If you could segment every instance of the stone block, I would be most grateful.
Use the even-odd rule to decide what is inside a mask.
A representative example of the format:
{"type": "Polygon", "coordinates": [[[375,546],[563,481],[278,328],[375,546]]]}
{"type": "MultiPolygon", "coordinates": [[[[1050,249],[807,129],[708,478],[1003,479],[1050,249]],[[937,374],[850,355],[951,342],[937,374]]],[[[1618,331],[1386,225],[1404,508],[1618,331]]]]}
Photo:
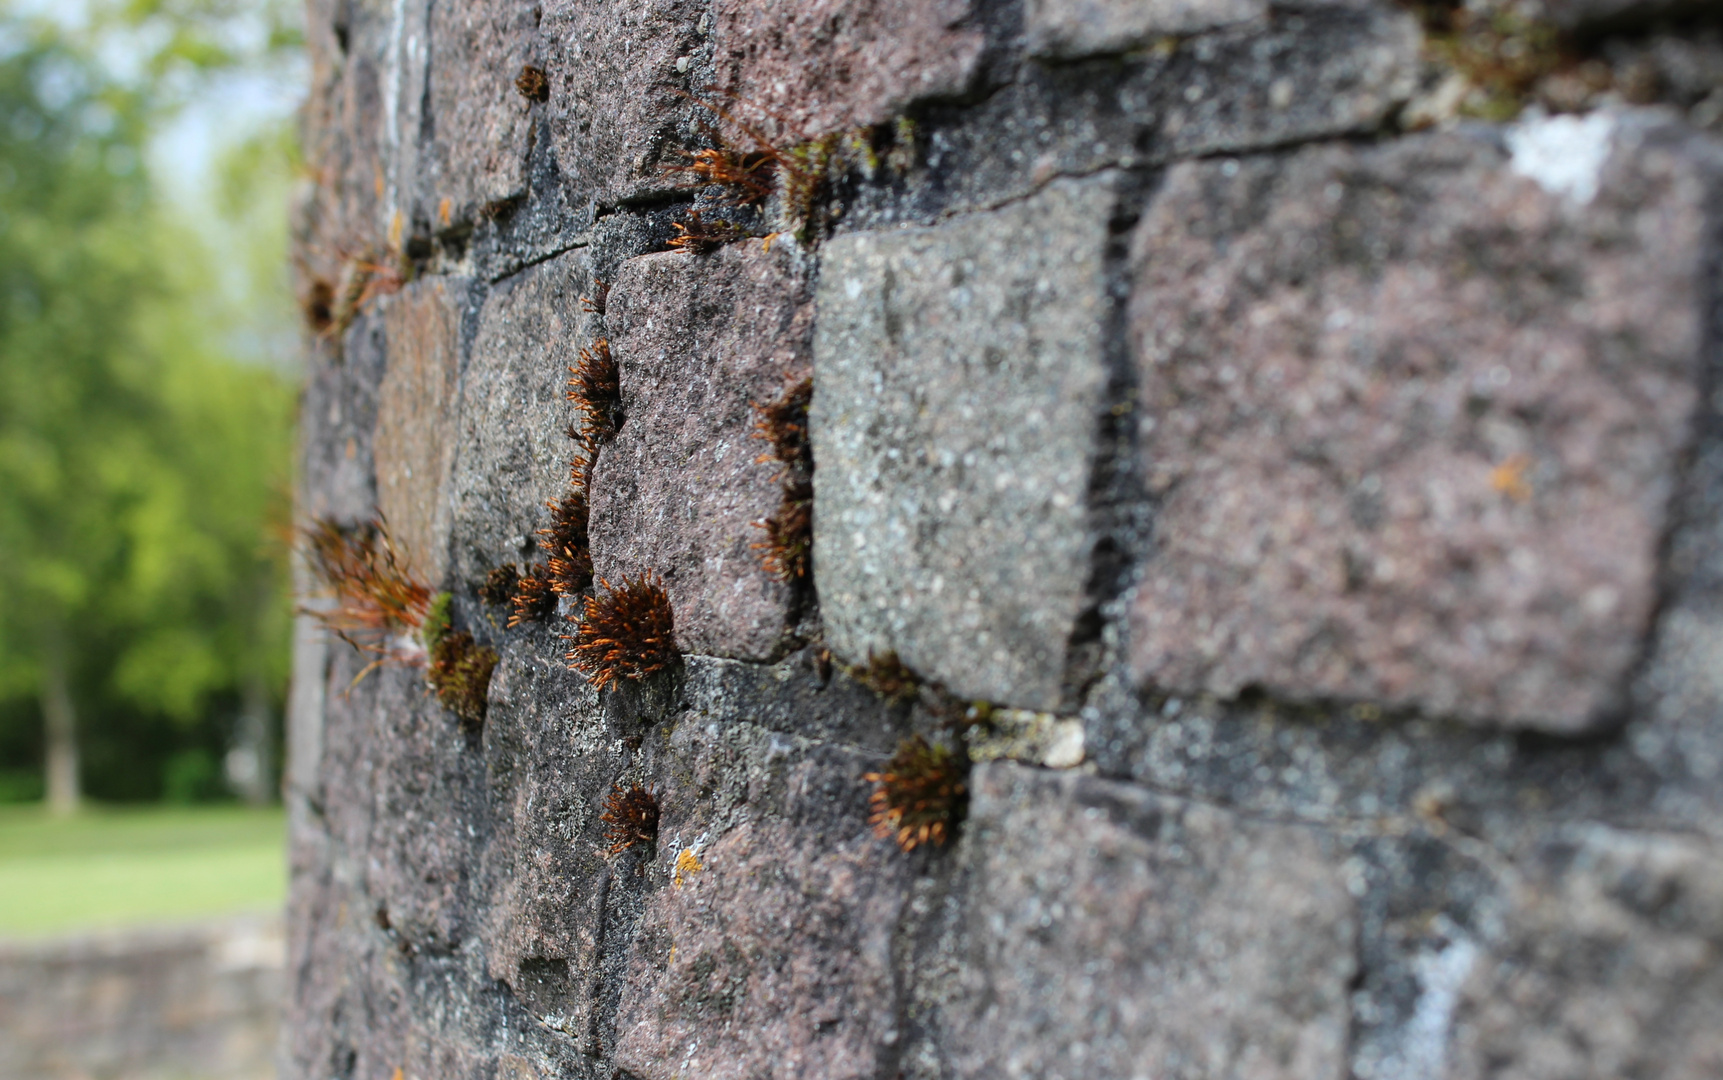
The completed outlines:
{"type": "Polygon", "coordinates": [[[1025,17],[1028,45],[1032,55],[1056,58],[1069,58],[1122,51],[1149,44],[1161,36],[1192,34],[1267,16],[1268,0],[1028,0],[1025,17]]]}
{"type": "Polygon", "coordinates": [[[1588,826],[1553,843],[1508,917],[1503,940],[1478,954],[1458,995],[1444,1076],[1459,1080],[1502,1076],[1522,1080],[1588,1080],[1632,1076],[1696,1079],[1723,1075],[1723,861],[1711,845],[1686,837],[1629,834],[1588,826]]]}
{"type": "Polygon", "coordinates": [[[698,21],[708,8],[702,0],[551,0],[544,4],[540,32],[545,68],[551,84],[546,113],[558,168],[575,205],[608,204],[640,191],[673,187],[658,170],[667,139],[681,121],[698,111],[685,96],[694,89],[685,64],[677,64],[699,47],[698,21]]]}
{"type": "Polygon", "coordinates": [[[619,433],[599,450],[591,484],[591,542],[596,576],[615,582],[650,570],[662,576],[674,610],[677,645],[682,652],[763,660],[777,651],[792,599],[789,585],[767,569],[754,545],[765,533],[752,524],[776,513],[782,501],[778,462],[756,460],[771,447],[752,437],[756,415],[751,403],[775,401],[792,379],[806,376],[813,309],[806,271],[793,244],[780,241],[770,252],[750,240],[699,257],[670,251],[625,262],[608,296],[606,319],[621,384],[623,419],[619,433]]]}
{"type": "Polygon", "coordinates": [[[459,4],[431,4],[427,13],[429,52],[424,99],[428,114],[425,171],[419,182],[420,205],[415,215],[428,221],[433,231],[476,218],[486,205],[524,194],[532,125],[530,105],[513,84],[523,65],[533,58],[537,27],[533,7],[504,0],[470,0],[459,4]]]}
{"type": "Polygon", "coordinates": [[[1141,380],[1141,458],[1159,502],[1155,547],[1133,604],[1131,660],[1138,679],[1177,692],[1235,693],[1251,685],[1297,699],[1368,699],[1476,721],[1575,733],[1607,721],[1641,649],[1656,597],[1658,550],[1697,398],[1719,153],[1714,146],[1643,114],[1536,121],[1507,133],[1513,154],[1460,136],[1413,137],[1383,148],[1315,147],[1284,157],[1190,163],[1172,168],[1134,237],[1130,330],[1141,380]]]}
{"type": "Polygon", "coordinates": [[[960,95],[974,78],[985,43],[982,31],[972,23],[973,0],[720,0],[715,5],[717,85],[766,115],[748,118],[773,128],[781,118],[786,133],[810,137],[885,121],[916,100],[960,95]]]}
{"type": "Polygon", "coordinates": [[[1149,794],[1140,789],[1071,773],[1051,773],[997,761],[977,766],[971,774],[972,803],[961,855],[970,888],[955,923],[950,982],[935,1020],[956,1075],[976,1078],[1249,1077],[1318,1080],[1348,1076],[1349,986],[1356,971],[1357,919],[1335,858],[1311,829],[1247,820],[1209,806],[1149,794]]]}
{"type": "Polygon", "coordinates": [[[836,1080],[884,1075],[899,1037],[897,993],[892,966],[893,938],[912,874],[891,844],[873,837],[866,823],[866,786],[857,779],[876,759],[739,724],[685,723],[671,735],[654,876],[669,880],[646,901],[626,970],[617,1020],[616,1062],[644,1080],[696,1075],[717,1080],[753,1080],[816,1076],[836,1080]]]}
{"type": "Polygon", "coordinates": [[[600,945],[614,875],[605,858],[599,813],[624,760],[617,739],[596,722],[596,693],[551,650],[508,649],[494,674],[484,736],[484,753],[493,828],[483,850],[480,878],[487,901],[480,933],[486,974],[508,985],[523,1007],[542,1023],[594,1053],[594,1003],[601,966],[600,945]]]}
{"type": "Polygon", "coordinates": [[[828,643],[839,656],[853,663],[892,649],[915,671],[944,683],[959,695],[1035,709],[1056,709],[1061,701],[1067,645],[1085,607],[1093,538],[1086,499],[1107,378],[1102,339],[1109,309],[1104,259],[1114,195],[1110,176],[1082,181],[1057,181],[1031,199],[929,228],[839,236],[823,248],[815,345],[815,393],[810,424],[816,461],[815,560],[828,643]]]}
{"type": "Polygon", "coordinates": [[[448,486],[456,447],[455,422],[461,315],[467,296],[467,283],[461,279],[435,278],[414,282],[386,301],[383,310],[387,359],[378,398],[374,452],[378,506],[414,572],[433,583],[440,581],[447,566],[447,549],[451,516],[448,486]]]}
{"type": "Polygon", "coordinates": [[[492,286],[481,310],[469,361],[463,376],[457,428],[461,440],[453,468],[453,562],[462,580],[479,582],[490,569],[507,562],[528,562],[537,557],[535,531],[548,523],[547,502],[566,492],[574,449],[564,431],[577,412],[565,399],[565,383],[581,349],[602,334],[597,318],[583,308],[580,297],[596,295],[585,251],[576,250],[529,268],[492,286]]]}

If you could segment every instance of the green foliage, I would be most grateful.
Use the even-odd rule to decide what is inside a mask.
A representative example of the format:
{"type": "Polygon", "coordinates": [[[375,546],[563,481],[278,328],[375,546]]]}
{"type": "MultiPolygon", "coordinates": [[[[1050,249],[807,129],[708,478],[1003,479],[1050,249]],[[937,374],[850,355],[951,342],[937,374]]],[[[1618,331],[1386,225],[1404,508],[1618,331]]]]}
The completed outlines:
{"type": "MultiPolygon", "coordinates": [[[[281,533],[288,522],[293,385],[280,369],[232,360],[236,302],[218,284],[235,276],[159,204],[142,164],[147,134],[162,102],[112,78],[66,32],[0,12],[0,37],[16,47],[0,54],[0,705],[0,726],[41,723],[37,709],[14,707],[38,696],[45,676],[43,641],[61,634],[71,653],[65,674],[79,713],[87,776],[97,794],[152,795],[191,766],[163,761],[196,742],[212,771],[223,734],[215,713],[234,710],[244,685],[261,681],[278,699],[285,684],[289,614],[281,533]]],[[[0,767],[29,766],[6,751],[31,741],[0,730],[0,767]]],[[[128,18],[162,18],[163,4],[130,4],[128,18]]],[[[234,166],[236,186],[247,183],[244,167],[234,166]]]]}
{"type": "Polygon", "coordinates": [[[221,770],[212,753],[204,747],[192,747],[175,753],[168,759],[163,775],[163,800],[169,804],[186,805],[218,799],[224,794],[221,770]]]}

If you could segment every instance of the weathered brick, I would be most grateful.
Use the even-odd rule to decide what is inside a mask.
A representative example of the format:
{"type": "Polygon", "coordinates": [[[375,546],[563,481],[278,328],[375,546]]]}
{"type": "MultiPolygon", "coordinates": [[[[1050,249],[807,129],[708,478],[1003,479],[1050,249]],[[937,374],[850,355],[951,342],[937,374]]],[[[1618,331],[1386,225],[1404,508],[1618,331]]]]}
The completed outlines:
{"type": "Polygon", "coordinates": [[[460,279],[435,278],[413,283],[386,301],[383,314],[388,356],[379,394],[374,450],[378,506],[418,575],[434,582],[440,580],[446,566],[451,513],[448,486],[457,441],[455,423],[461,313],[466,301],[468,283],[460,279]]]}
{"type": "Polygon", "coordinates": [[[1317,1080],[1347,1076],[1348,988],[1356,969],[1356,915],[1333,856],[1311,829],[1242,819],[1221,810],[1094,778],[994,762],[974,768],[970,817],[961,854],[968,889],[949,929],[955,936],[935,1022],[958,1075],[977,1077],[1138,1077],[1188,1078],[1231,1076],[1317,1080]]]}
{"type": "Polygon", "coordinates": [[[851,751],[815,744],[746,725],[683,724],[672,734],[655,871],[670,880],[648,899],[628,962],[617,1022],[616,1061],[645,1080],[694,1075],[722,1080],[819,1076],[839,1080],[880,1076],[899,1037],[891,942],[912,874],[889,843],[873,837],[866,823],[866,788],[856,780],[870,762],[851,751]]]}
{"type": "Polygon", "coordinates": [[[809,137],[884,121],[919,99],[956,96],[969,86],[984,48],[984,34],[970,22],[973,0],[717,0],[715,62],[721,87],[758,111],[752,121],[809,137]]]}
{"type": "Polygon", "coordinates": [[[577,250],[527,269],[494,285],[480,313],[470,359],[463,375],[458,430],[461,439],[453,471],[453,562],[467,582],[480,581],[493,566],[536,558],[535,533],[548,522],[547,502],[565,493],[574,448],[565,431],[577,412],[565,399],[565,382],[581,348],[600,336],[596,318],[582,306],[581,297],[595,295],[586,253],[577,250]]]}
{"type": "Polygon", "coordinates": [[[625,263],[609,293],[606,320],[621,382],[623,421],[620,432],[600,449],[591,484],[591,542],[596,575],[614,583],[647,571],[661,575],[673,605],[677,646],[684,652],[762,660],[777,651],[792,599],[789,585],[767,569],[753,547],[765,534],[753,524],[776,513],[782,501],[778,462],[757,460],[771,448],[753,436],[756,415],[751,403],[774,401],[794,378],[806,376],[812,311],[805,269],[793,244],[780,243],[770,251],[747,241],[701,257],[672,252],[645,256],[625,263]]]}
{"type": "Polygon", "coordinates": [[[812,430],[816,462],[815,559],[827,639],[839,656],[855,662],[891,649],[916,671],[944,682],[960,695],[1033,708],[1055,708],[1060,702],[1067,644],[1084,609],[1092,538],[1085,495],[1096,454],[1096,426],[1107,381],[1101,338],[1108,309],[1104,257],[1113,198],[1110,178],[1056,182],[1031,199],[932,228],[842,236],[825,245],[818,297],[812,430]]]}
{"type": "Polygon", "coordinates": [[[1485,722],[1577,732],[1604,720],[1619,700],[1622,679],[1638,655],[1655,599],[1657,553],[1697,394],[1710,194],[1719,175],[1716,148],[1641,115],[1560,118],[1510,132],[1516,155],[1453,135],[1410,139],[1379,149],[1326,146],[1283,157],[1192,163],[1172,169],[1135,237],[1131,329],[1141,376],[1143,462],[1160,501],[1155,545],[1133,608],[1132,665],[1139,679],[1173,690],[1233,693],[1253,684],[1290,697],[1372,699],[1485,722]]]}

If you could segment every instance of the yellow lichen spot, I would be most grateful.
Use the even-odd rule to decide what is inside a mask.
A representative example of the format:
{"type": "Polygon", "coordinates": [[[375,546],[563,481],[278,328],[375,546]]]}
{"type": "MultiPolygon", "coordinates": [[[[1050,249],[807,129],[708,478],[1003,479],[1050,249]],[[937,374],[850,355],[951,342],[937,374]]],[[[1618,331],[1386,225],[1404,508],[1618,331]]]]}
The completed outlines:
{"type": "Polygon", "coordinates": [[[439,203],[438,213],[441,223],[446,226],[450,223],[452,202],[450,198],[444,196],[439,203]]]}
{"type": "Polygon", "coordinates": [[[397,209],[392,216],[388,232],[388,242],[391,250],[399,250],[403,229],[403,219],[401,214],[397,209]]]}
{"type": "Polygon", "coordinates": [[[404,1073],[402,1067],[397,1067],[394,1071],[392,1080],[404,1080],[404,1073]]]}
{"type": "Polygon", "coordinates": [[[676,861],[673,877],[673,885],[679,888],[684,885],[687,880],[703,870],[703,865],[692,849],[685,849],[679,853],[676,861]]]}
{"type": "Polygon", "coordinates": [[[762,251],[769,252],[775,239],[782,234],[778,232],[772,232],[762,238],[762,251]]]}
{"type": "Polygon", "coordinates": [[[1491,487],[1496,491],[1506,495],[1516,502],[1524,503],[1531,497],[1532,489],[1524,475],[1532,463],[1530,457],[1524,454],[1515,454],[1492,469],[1490,476],[1491,487]]]}

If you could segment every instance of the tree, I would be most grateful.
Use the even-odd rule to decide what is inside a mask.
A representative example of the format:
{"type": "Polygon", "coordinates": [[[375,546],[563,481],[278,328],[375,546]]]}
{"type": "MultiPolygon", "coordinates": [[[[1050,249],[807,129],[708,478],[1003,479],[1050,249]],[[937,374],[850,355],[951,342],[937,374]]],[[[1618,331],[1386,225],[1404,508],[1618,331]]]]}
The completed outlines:
{"type": "Polygon", "coordinates": [[[52,26],[0,19],[0,100],[0,696],[35,696],[44,725],[49,803],[64,811],[78,803],[78,726],[128,709],[189,726],[221,695],[260,698],[284,680],[287,618],[283,570],[269,543],[271,520],[285,517],[292,388],[279,372],[229,361],[197,298],[211,290],[212,273],[153,201],[141,153],[153,102],[117,82],[52,26]]]}

